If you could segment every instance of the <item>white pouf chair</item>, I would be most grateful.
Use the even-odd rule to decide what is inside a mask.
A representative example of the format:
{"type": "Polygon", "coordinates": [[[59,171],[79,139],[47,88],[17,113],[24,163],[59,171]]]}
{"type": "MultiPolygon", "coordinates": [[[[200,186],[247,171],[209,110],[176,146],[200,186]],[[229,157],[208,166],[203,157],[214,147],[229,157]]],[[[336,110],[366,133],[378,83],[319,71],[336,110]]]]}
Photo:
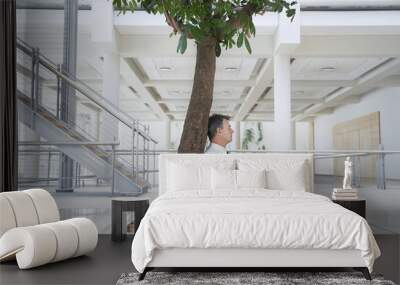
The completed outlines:
{"type": "Polygon", "coordinates": [[[30,190],[0,193],[0,262],[16,259],[20,269],[26,269],[78,256],[83,255],[95,249],[98,239],[98,232],[94,223],[90,220],[86,218],[76,218],[60,221],[58,208],[53,198],[46,190],[40,189],[30,189],[30,190]]]}

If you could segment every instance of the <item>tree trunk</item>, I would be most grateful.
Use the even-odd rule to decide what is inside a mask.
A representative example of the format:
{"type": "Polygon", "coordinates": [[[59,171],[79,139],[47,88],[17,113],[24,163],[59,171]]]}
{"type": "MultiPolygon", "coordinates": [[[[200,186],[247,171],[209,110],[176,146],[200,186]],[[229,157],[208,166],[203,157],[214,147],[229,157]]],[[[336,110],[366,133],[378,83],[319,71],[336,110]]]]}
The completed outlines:
{"type": "Polygon", "coordinates": [[[211,38],[197,44],[197,51],[195,72],[193,86],[189,106],[187,111],[180,143],[178,150],[178,153],[203,153],[207,139],[208,120],[212,103],[216,64],[216,54],[215,50],[216,40],[211,38]]]}

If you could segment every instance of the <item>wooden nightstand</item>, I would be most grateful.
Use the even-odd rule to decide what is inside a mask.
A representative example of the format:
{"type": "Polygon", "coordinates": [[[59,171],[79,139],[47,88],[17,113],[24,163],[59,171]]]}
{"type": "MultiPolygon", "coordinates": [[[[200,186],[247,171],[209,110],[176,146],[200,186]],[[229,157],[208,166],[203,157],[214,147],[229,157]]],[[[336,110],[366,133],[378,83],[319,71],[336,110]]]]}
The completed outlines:
{"type": "Polygon", "coordinates": [[[356,199],[358,200],[332,200],[333,202],[338,204],[345,208],[354,212],[364,218],[366,217],[366,200],[360,199],[356,199]]]}
{"type": "Polygon", "coordinates": [[[122,229],[128,225],[123,224],[124,219],[123,218],[124,212],[129,211],[134,212],[135,217],[134,222],[135,232],[138,228],[140,223],[146,212],[148,208],[151,200],[147,197],[122,197],[118,198],[112,198],[112,241],[122,241],[126,239],[126,235],[122,229]]]}

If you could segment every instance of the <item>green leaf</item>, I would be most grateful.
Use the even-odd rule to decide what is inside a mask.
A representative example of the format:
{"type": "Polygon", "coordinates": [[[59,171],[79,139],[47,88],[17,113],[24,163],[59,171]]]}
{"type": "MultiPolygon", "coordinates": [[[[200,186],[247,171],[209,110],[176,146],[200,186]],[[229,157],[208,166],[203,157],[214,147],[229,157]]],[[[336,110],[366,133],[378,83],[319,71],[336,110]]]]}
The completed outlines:
{"type": "Polygon", "coordinates": [[[252,51],[249,43],[250,37],[256,35],[256,28],[253,22],[253,16],[260,11],[273,11],[278,12],[285,11],[284,15],[293,20],[296,13],[296,3],[301,0],[226,0],[219,1],[191,0],[107,0],[113,3],[113,4],[120,14],[130,11],[134,12],[140,7],[150,14],[159,14],[173,18],[178,27],[174,29],[176,35],[177,31],[181,34],[177,44],[177,53],[184,53],[187,48],[187,37],[191,36],[196,42],[201,42],[206,38],[214,38],[219,44],[221,49],[224,48],[229,49],[236,46],[242,48],[244,44],[250,54],[252,51]],[[251,6],[250,11],[242,8],[247,6],[251,6]]]}
{"type": "Polygon", "coordinates": [[[250,55],[252,52],[252,50],[249,42],[246,36],[244,39],[245,40],[245,44],[246,48],[250,55]]]}
{"type": "Polygon", "coordinates": [[[118,7],[122,7],[120,6],[122,5],[121,0],[113,0],[113,5],[118,7]]]}
{"type": "Polygon", "coordinates": [[[131,11],[135,11],[137,7],[137,5],[136,1],[131,1],[130,3],[129,1],[129,6],[131,11]]]}
{"type": "Polygon", "coordinates": [[[187,37],[185,33],[182,33],[178,43],[177,52],[180,52],[182,54],[186,51],[187,47],[187,37]]]}
{"type": "Polygon", "coordinates": [[[250,33],[254,36],[255,36],[256,30],[253,22],[251,20],[249,24],[250,29],[250,33]]]}
{"type": "Polygon", "coordinates": [[[194,25],[198,25],[199,23],[193,16],[190,20],[192,24],[193,23],[194,25]]]}
{"type": "Polygon", "coordinates": [[[204,37],[201,30],[197,28],[194,28],[190,30],[191,33],[194,39],[199,42],[202,41],[202,40],[204,37]]]}
{"type": "Polygon", "coordinates": [[[240,48],[241,48],[243,44],[244,34],[245,33],[241,32],[238,37],[237,42],[237,47],[240,48]]]}

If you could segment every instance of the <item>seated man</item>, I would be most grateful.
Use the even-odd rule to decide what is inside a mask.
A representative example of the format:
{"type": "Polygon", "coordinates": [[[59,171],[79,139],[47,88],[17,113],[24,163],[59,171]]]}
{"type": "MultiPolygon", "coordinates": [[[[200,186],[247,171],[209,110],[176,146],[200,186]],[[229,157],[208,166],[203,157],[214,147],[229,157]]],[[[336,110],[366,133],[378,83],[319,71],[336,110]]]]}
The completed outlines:
{"type": "Polygon", "coordinates": [[[218,114],[214,114],[209,118],[208,123],[208,136],[211,143],[205,152],[205,153],[210,154],[215,154],[219,153],[226,154],[227,152],[225,148],[227,144],[232,141],[232,135],[234,131],[229,123],[230,116],[227,116],[218,114]]]}

